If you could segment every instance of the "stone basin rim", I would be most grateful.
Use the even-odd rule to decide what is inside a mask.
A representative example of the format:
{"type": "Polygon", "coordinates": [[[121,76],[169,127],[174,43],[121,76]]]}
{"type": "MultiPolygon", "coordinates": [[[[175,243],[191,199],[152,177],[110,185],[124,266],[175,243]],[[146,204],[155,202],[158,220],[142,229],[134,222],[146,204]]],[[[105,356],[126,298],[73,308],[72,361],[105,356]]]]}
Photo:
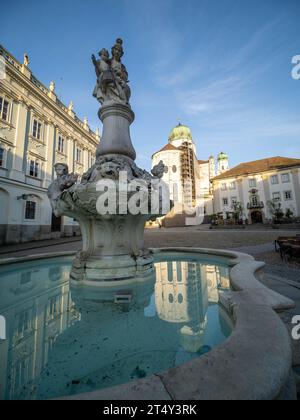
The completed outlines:
{"type": "MultiPolygon", "coordinates": [[[[266,264],[257,261],[250,255],[234,251],[200,248],[173,247],[151,248],[152,254],[163,253],[184,253],[208,256],[225,257],[230,268],[230,280],[233,291],[222,293],[220,301],[234,322],[234,329],[227,340],[204,356],[163,372],[139,380],[92,392],[59,398],[66,400],[259,400],[296,399],[296,393],[294,379],[291,374],[292,356],[290,339],[286,328],[276,313],[293,308],[294,302],[272,291],[260,283],[257,276],[266,264]]],[[[51,258],[76,255],[75,251],[39,254],[25,257],[4,259],[0,261],[0,266],[51,258]]]]}

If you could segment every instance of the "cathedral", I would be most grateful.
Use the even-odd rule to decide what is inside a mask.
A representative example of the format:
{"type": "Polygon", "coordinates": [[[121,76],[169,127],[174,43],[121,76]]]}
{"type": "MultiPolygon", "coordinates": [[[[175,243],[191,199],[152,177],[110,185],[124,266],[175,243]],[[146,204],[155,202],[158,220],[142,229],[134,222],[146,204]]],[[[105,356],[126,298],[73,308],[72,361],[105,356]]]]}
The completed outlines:
{"type": "Polygon", "coordinates": [[[186,214],[182,210],[183,204],[189,204],[193,207],[203,206],[204,219],[206,219],[214,213],[213,204],[213,200],[212,179],[226,172],[229,168],[229,163],[228,156],[224,153],[220,153],[218,156],[217,168],[215,163],[215,159],[212,155],[206,160],[199,160],[197,157],[197,152],[191,131],[188,127],[179,123],[176,127],[171,130],[167,144],[152,156],[152,167],[156,166],[162,160],[166,168],[162,180],[169,186],[171,199],[175,205],[173,209],[162,221],[163,225],[167,227],[176,226],[181,226],[186,224],[186,214]]]}
{"type": "Polygon", "coordinates": [[[239,210],[239,221],[250,224],[262,223],[273,224],[275,207],[279,210],[283,218],[300,220],[300,159],[278,156],[242,163],[230,169],[228,155],[222,152],[217,156],[217,163],[212,155],[208,160],[199,160],[191,131],[187,126],[179,124],[171,131],[167,144],[159,151],[152,155],[152,167],[163,161],[165,168],[165,172],[162,179],[168,185],[171,199],[174,203],[174,207],[166,217],[157,221],[160,225],[167,227],[193,225],[210,222],[212,218],[227,222],[235,219],[237,207],[239,210]],[[187,218],[186,208],[198,209],[202,217],[198,218],[187,218]]]}

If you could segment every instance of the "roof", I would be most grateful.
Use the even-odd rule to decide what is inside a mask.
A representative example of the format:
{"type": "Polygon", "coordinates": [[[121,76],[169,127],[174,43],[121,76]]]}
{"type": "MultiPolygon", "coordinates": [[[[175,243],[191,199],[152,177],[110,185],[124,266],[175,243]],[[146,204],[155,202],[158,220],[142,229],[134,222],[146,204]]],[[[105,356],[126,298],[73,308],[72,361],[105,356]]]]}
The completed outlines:
{"type": "Polygon", "coordinates": [[[187,139],[192,140],[192,134],[190,129],[186,126],[179,123],[178,125],[171,130],[169,137],[169,142],[171,142],[178,139],[187,139]]]}
{"type": "Polygon", "coordinates": [[[200,165],[203,164],[208,164],[209,162],[209,160],[198,160],[198,162],[200,165]]]}
{"type": "Polygon", "coordinates": [[[265,172],[277,169],[283,169],[289,167],[300,166],[300,159],[287,158],[283,157],[273,157],[265,159],[243,163],[233,168],[214,178],[214,180],[217,180],[226,178],[230,178],[239,176],[258,173],[265,172]]]}
{"type": "Polygon", "coordinates": [[[158,153],[164,152],[167,151],[180,151],[179,149],[172,145],[172,144],[169,143],[166,145],[161,149],[153,154],[154,155],[158,153]]]}

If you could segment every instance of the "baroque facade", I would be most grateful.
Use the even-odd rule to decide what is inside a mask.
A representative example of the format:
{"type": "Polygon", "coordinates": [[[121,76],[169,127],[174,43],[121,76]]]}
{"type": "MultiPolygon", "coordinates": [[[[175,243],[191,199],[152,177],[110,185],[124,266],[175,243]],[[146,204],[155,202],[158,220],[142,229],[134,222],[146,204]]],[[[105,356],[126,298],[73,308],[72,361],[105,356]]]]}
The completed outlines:
{"type": "MultiPolygon", "coordinates": [[[[168,144],[152,156],[152,166],[157,165],[161,159],[166,167],[163,180],[169,187],[171,199],[176,203],[185,203],[185,194],[191,198],[193,206],[202,206],[204,198],[204,223],[209,221],[214,214],[224,219],[231,218],[236,210],[237,204],[242,211],[240,217],[250,224],[271,222],[273,218],[271,202],[274,209],[279,207],[284,215],[288,213],[296,217],[300,217],[300,159],[296,159],[281,157],[274,157],[251,162],[242,163],[230,170],[228,154],[222,152],[218,155],[216,164],[213,155],[206,161],[196,159],[196,149],[190,129],[180,124],[170,132],[168,144]],[[186,179],[191,179],[191,189],[186,188],[184,183],[186,179]]],[[[176,205],[162,222],[165,227],[187,225],[186,215],[181,210],[181,215],[176,215],[176,205]]]]}
{"type": "Polygon", "coordinates": [[[0,58],[3,70],[0,82],[0,199],[1,203],[0,214],[0,244],[11,243],[16,243],[62,236],[72,236],[79,233],[77,222],[67,217],[57,218],[53,214],[47,195],[47,190],[54,178],[54,164],[60,162],[68,165],[70,172],[75,172],[82,176],[95,161],[96,149],[100,139],[99,133],[94,133],[89,127],[87,117],[82,122],[75,114],[72,101],[67,107],[60,101],[55,92],[55,83],[51,82],[49,87],[44,86],[33,74],[29,67],[29,59],[25,54],[23,64],[18,61],[6,50],[0,45],[0,58]]]}
{"type": "Polygon", "coordinates": [[[243,218],[251,224],[272,221],[273,216],[269,204],[271,202],[280,207],[284,215],[288,212],[296,217],[300,217],[300,159],[296,159],[281,157],[273,157],[251,162],[243,163],[219,175],[212,180],[214,199],[214,213],[229,216],[233,209],[235,203],[241,203],[243,210],[243,218]]]}

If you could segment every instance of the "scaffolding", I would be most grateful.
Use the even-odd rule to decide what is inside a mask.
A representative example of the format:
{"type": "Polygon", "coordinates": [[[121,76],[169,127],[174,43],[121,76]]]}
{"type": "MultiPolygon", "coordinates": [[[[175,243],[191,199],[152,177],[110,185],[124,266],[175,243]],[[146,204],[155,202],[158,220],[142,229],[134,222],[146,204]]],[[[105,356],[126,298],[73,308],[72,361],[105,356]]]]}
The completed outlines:
{"type": "Polygon", "coordinates": [[[181,179],[183,194],[183,200],[186,205],[196,207],[196,195],[195,172],[195,163],[194,152],[191,143],[185,142],[180,146],[181,154],[181,179]]]}

